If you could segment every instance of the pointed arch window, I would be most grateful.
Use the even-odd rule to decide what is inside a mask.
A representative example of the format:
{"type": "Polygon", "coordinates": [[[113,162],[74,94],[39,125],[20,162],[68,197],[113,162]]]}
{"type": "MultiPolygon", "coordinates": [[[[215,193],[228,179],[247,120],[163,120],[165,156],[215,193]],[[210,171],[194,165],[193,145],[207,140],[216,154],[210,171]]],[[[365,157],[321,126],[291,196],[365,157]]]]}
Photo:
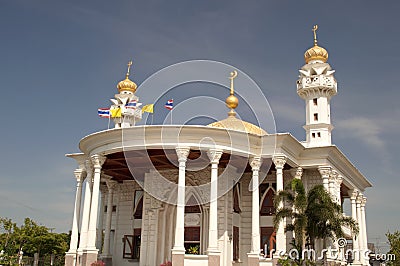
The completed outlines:
{"type": "Polygon", "coordinates": [[[274,202],[275,191],[271,187],[265,192],[264,197],[261,205],[260,214],[262,216],[271,216],[275,214],[275,210],[273,200],[274,202]]]}
{"type": "Polygon", "coordinates": [[[235,187],[234,185],[233,192],[233,210],[235,213],[239,213],[241,212],[240,205],[240,199],[239,197],[240,193],[238,183],[235,187]]]}
{"type": "Polygon", "coordinates": [[[137,219],[142,219],[143,205],[143,196],[142,196],[139,201],[136,207],[134,214],[134,218],[137,219]]]}

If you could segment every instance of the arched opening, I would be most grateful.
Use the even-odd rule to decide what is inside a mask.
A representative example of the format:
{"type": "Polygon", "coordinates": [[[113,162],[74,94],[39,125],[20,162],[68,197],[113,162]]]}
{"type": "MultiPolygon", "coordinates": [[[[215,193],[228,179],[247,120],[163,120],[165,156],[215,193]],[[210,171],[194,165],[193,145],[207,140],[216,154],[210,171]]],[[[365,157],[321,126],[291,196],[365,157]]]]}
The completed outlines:
{"type": "Polygon", "coordinates": [[[264,195],[262,199],[262,203],[260,207],[260,215],[263,216],[271,216],[275,214],[274,201],[275,192],[271,186],[270,188],[268,188],[264,195]]]}
{"type": "Polygon", "coordinates": [[[235,185],[233,189],[233,211],[236,213],[241,213],[240,203],[240,199],[239,194],[240,196],[239,186],[237,185],[235,185]]]}
{"type": "Polygon", "coordinates": [[[185,253],[188,254],[199,255],[201,251],[201,208],[199,204],[194,195],[191,195],[188,200],[185,207],[185,220],[184,237],[184,241],[185,253]]]}

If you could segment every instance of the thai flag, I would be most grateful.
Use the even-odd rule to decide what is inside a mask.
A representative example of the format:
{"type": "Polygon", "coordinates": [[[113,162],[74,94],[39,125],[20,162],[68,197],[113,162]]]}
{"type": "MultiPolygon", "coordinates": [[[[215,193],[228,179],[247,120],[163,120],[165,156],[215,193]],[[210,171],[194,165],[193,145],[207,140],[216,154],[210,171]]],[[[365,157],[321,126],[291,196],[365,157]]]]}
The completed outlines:
{"type": "Polygon", "coordinates": [[[172,110],[173,108],[173,99],[171,99],[167,101],[164,107],[169,110],[172,110]]]}
{"type": "Polygon", "coordinates": [[[98,115],[101,117],[105,118],[109,118],[110,116],[110,112],[109,108],[99,108],[98,111],[98,115]]]}
{"type": "Polygon", "coordinates": [[[128,102],[125,106],[126,108],[135,109],[138,107],[138,103],[137,100],[132,100],[128,102]]]}

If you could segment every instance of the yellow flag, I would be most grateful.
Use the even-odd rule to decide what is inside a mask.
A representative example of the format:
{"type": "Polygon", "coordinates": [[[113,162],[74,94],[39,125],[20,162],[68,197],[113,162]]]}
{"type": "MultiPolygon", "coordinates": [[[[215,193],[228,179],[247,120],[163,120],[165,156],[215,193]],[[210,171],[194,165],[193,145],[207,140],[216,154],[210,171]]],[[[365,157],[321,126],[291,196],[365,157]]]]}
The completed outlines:
{"type": "Polygon", "coordinates": [[[111,117],[114,118],[120,118],[122,116],[122,112],[121,108],[113,108],[115,109],[110,109],[111,117]]]}
{"type": "Polygon", "coordinates": [[[153,107],[154,109],[154,104],[149,104],[142,107],[142,113],[147,112],[149,113],[153,113],[154,112],[153,107]]]}

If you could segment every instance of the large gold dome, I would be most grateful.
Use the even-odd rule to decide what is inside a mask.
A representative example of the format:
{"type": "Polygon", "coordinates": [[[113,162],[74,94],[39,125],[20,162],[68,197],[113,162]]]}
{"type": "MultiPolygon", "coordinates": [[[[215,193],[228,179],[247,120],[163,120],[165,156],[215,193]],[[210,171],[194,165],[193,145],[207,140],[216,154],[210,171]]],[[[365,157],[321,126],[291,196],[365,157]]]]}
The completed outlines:
{"type": "Polygon", "coordinates": [[[319,60],[325,63],[328,59],[328,54],[327,50],[322,47],[318,46],[319,45],[314,45],[314,46],[306,51],[304,55],[305,62],[308,63],[311,61],[315,60],[319,60]]]}
{"type": "Polygon", "coordinates": [[[129,91],[133,93],[135,93],[137,88],[137,85],[127,77],[126,78],[126,79],[119,82],[117,86],[119,92],[125,91],[129,91]]]}
{"type": "Polygon", "coordinates": [[[251,134],[262,136],[267,134],[267,132],[261,128],[255,125],[237,118],[233,115],[231,115],[227,117],[229,118],[223,119],[224,120],[214,122],[206,126],[217,128],[220,128],[244,132],[251,134]]]}

